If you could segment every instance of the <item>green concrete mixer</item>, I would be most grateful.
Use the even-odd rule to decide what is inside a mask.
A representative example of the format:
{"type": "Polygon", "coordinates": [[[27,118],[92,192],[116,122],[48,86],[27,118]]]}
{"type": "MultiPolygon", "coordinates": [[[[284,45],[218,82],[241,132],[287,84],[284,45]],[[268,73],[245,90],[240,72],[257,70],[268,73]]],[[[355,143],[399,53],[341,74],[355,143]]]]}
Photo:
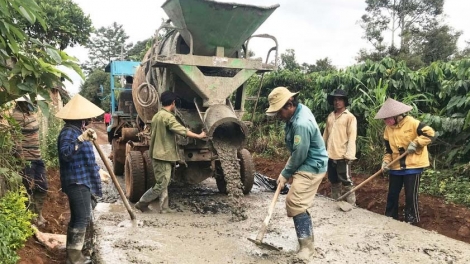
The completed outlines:
{"type": "Polygon", "coordinates": [[[210,177],[215,177],[219,192],[227,192],[226,181],[220,162],[220,153],[214,147],[215,140],[229,141],[235,147],[239,168],[239,176],[243,193],[247,194],[251,191],[254,180],[254,166],[250,152],[244,148],[244,142],[249,133],[249,128],[241,119],[244,113],[246,82],[253,75],[276,70],[277,64],[268,62],[272,53],[272,61],[277,62],[278,47],[276,38],[268,34],[252,35],[279,5],[264,7],[250,5],[218,2],[207,0],[168,0],[161,6],[169,18],[156,30],[154,43],[135,72],[132,88],[133,103],[138,115],[132,126],[125,125],[117,142],[119,151],[125,151],[125,170],[126,192],[130,202],[136,202],[147,189],[155,184],[149,152],[150,127],[151,119],[160,108],[159,95],[164,91],[169,90],[175,92],[179,97],[177,104],[176,116],[183,125],[198,133],[204,128],[209,138],[206,142],[177,136],[177,142],[180,159],[174,171],[173,180],[189,184],[196,184],[210,177]],[[266,58],[248,58],[249,44],[255,38],[265,38],[274,43],[272,47],[268,48],[266,58]]]}

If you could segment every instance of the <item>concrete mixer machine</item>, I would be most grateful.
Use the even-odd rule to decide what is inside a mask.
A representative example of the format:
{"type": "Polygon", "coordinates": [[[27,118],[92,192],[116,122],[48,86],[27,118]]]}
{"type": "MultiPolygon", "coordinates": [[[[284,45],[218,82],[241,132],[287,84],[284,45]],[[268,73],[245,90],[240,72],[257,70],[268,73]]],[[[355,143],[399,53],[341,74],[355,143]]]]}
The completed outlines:
{"type": "Polygon", "coordinates": [[[244,194],[249,193],[253,185],[254,177],[254,166],[250,152],[242,147],[249,132],[247,125],[241,120],[244,110],[246,87],[246,81],[255,74],[271,71],[276,68],[276,64],[268,64],[270,54],[274,54],[273,61],[277,62],[278,49],[276,39],[270,35],[252,35],[279,5],[268,7],[200,0],[168,0],[161,6],[169,18],[156,32],[155,44],[149,49],[134,76],[132,91],[133,102],[141,124],[123,133],[120,142],[126,142],[125,180],[128,198],[133,202],[137,201],[144,192],[154,184],[154,178],[148,150],[150,135],[150,125],[152,118],[160,108],[159,95],[166,90],[174,91],[178,96],[176,116],[182,124],[197,133],[204,129],[210,139],[205,141],[176,136],[180,159],[173,175],[173,180],[190,184],[196,184],[210,177],[215,177],[219,192],[230,192],[230,183],[227,179],[228,171],[234,168],[241,184],[236,188],[241,188],[244,194]],[[254,38],[265,38],[274,43],[272,48],[268,48],[265,60],[248,58],[249,50],[249,42],[254,38]],[[224,167],[223,161],[233,153],[237,164],[231,168],[224,167]]]}

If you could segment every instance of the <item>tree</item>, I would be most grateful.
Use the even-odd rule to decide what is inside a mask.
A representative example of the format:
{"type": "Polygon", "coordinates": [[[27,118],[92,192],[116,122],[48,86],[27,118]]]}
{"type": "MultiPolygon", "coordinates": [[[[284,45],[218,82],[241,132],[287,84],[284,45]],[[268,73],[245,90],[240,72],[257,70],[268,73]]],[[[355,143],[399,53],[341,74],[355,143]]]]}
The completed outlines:
{"type": "Polygon", "coordinates": [[[367,7],[366,8],[367,14],[364,14],[361,19],[362,21],[361,25],[365,31],[365,38],[375,47],[383,46],[384,34],[389,31],[391,39],[391,47],[397,47],[395,43],[395,38],[400,37],[401,39],[399,48],[409,53],[409,45],[415,33],[423,31],[428,26],[434,23],[437,17],[443,13],[444,0],[366,0],[367,7]]]}
{"type": "MultiPolygon", "coordinates": [[[[47,99],[49,96],[48,89],[55,87],[61,82],[61,77],[71,81],[69,77],[63,72],[56,67],[62,65],[73,69],[82,76],[82,72],[76,63],[76,60],[63,51],[59,50],[45,42],[29,37],[21,28],[17,26],[17,22],[24,19],[31,25],[38,22],[46,32],[47,24],[42,16],[40,8],[34,0],[0,0],[0,19],[2,22],[0,29],[0,105],[17,98],[27,93],[31,94],[31,98],[35,98],[36,94],[40,94],[47,99]]],[[[46,105],[39,102],[40,106],[45,113],[49,112],[46,105]]]]}
{"type": "Polygon", "coordinates": [[[335,71],[336,69],[337,68],[333,65],[332,64],[331,60],[327,57],[323,58],[325,59],[321,59],[317,60],[315,64],[311,64],[303,63],[302,66],[304,72],[307,73],[317,72],[328,71],[335,71]]]}
{"type": "Polygon", "coordinates": [[[301,68],[300,64],[296,61],[295,50],[293,49],[287,49],[286,52],[281,54],[281,65],[280,65],[282,69],[288,70],[292,71],[297,70],[301,68]]]}
{"type": "Polygon", "coordinates": [[[84,45],[88,42],[91,32],[93,29],[91,20],[89,16],[85,15],[81,8],[77,4],[70,0],[39,0],[39,5],[44,15],[44,22],[48,25],[47,30],[43,28],[40,22],[36,21],[36,23],[31,24],[25,19],[19,20],[19,23],[29,36],[48,43],[53,46],[61,50],[63,50],[68,47],[72,47],[77,44],[84,45]]]}
{"type": "Polygon", "coordinates": [[[124,32],[123,26],[115,22],[110,26],[106,27],[102,27],[95,31],[91,40],[86,46],[89,51],[89,61],[86,61],[82,66],[83,69],[89,73],[97,69],[104,69],[107,64],[112,60],[123,59],[127,58],[127,53],[130,47],[132,47],[132,43],[126,45],[126,40],[130,37],[124,32]]]}
{"type": "Polygon", "coordinates": [[[422,49],[421,47],[422,60],[424,63],[429,64],[435,61],[449,61],[454,54],[458,53],[457,42],[462,33],[463,32],[456,32],[450,27],[446,25],[435,25],[428,31],[423,33],[423,42],[421,43],[422,49]]]}
{"type": "Polygon", "coordinates": [[[109,99],[110,91],[110,86],[109,73],[107,73],[102,70],[96,70],[88,75],[84,83],[80,86],[80,90],[79,94],[86,98],[96,105],[100,106],[103,110],[108,111],[110,110],[110,97],[109,99]],[[101,84],[104,87],[102,92],[100,88],[101,84]]]}
{"type": "Polygon", "coordinates": [[[135,61],[142,61],[142,58],[143,60],[145,54],[150,47],[150,46],[153,42],[153,37],[140,41],[138,41],[133,47],[129,49],[127,53],[128,59],[135,61]]]}

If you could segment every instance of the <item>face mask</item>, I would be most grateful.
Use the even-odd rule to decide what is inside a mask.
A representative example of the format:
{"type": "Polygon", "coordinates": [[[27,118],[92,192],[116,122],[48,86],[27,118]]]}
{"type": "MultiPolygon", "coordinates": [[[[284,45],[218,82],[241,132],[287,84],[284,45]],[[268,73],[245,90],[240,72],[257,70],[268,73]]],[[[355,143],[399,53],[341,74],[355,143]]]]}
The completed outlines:
{"type": "Polygon", "coordinates": [[[385,125],[392,126],[396,124],[396,121],[394,117],[391,117],[384,119],[384,122],[387,124],[385,125]]]}
{"type": "Polygon", "coordinates": [[[82,131],[84,131],[88,128],[85,127],[89,125],[89,120],[82,120],[82,128],[81,126],[82,131]]]}

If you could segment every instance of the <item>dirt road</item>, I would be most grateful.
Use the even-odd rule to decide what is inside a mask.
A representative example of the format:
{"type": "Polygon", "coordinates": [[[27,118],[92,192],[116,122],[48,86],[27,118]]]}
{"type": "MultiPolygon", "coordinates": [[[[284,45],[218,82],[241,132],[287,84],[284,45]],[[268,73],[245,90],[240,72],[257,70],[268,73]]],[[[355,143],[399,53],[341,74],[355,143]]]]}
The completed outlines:
{"type": "MultiPolygon", "coordinates": [[[[231,219],[227,196],[219,194],[214,179],[209,179],[198,185],[190,187],[180,187],[172,186],[170,190],[170,205],[180,212],[173,214],[157,214],[157,204],[150,205],[154,210],[149,213],[136,212],[138,221],[132,225],[128,214],[121,202],[113,204],[101,203],[95,210],[95,251],[96,263],[140,263],[144,264],[157,263],[300,263],[295,257],[297,242],[292,219],[286,218],[284,206],[285,196],[281,196],[274,213],[265,241],[282,248],[281,252],[272,252],[260,249],[246,239],[249,237],[254,238],[265,216],[273,193],[256,190],[244,198],[248,220],[233,223],[231,219]]],[[[470,245],[465,243],[358,208],[346,213],[339,210],[334,201],[318,196],[310,212],[313,217],[315,232],[315,246],[318,253],[316,257],[311,263],[470,263],[470,245]]]]}

